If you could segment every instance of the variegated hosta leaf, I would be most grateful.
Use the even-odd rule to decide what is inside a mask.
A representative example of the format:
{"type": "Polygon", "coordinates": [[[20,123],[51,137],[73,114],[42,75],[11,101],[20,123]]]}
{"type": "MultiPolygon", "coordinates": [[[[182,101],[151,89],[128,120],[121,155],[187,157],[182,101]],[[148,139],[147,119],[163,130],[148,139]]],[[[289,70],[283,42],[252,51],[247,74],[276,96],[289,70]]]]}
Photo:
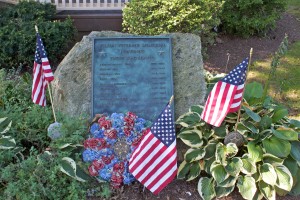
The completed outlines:
{"type": "Polygon", "coordinates": [[[237,148],[236,144],[232,143],[228,143],[226,146],[226,156],[227,158],[231,158],[235,156],[238,152],[238,146],[237,148]]]}
{"type": "Polygon", "coordinates": [[[192,164],[191,162],[190,171],[188,175],[187,180],[188,181],[189,181],[193,180],[199,176],[201,172],[200,163],[198,162],[193,162],[192,164]]]}
{"type": "Polygon", "coordinates": [[[191,147],[198,148],[202,146],[203,144],[202,135],[201,131],[196,129],[191,129],[193,130],[187,130],[180,132],[178,136],[177,137],[181,139],[185,144],[191,147]]]}
{"type": "Polygon", "coordinates": [[[201,148],[192,148],[188,149],[184,156],[186,161],[189,162],[197,161],[203,158],[205,154],[205,150],[201,148]]]}
{"type": "Polygon", "coordinates": [[[259,132],[259,130],[253,123],[245,121],[240,122],[243,124],[241,125],[244,125],[247,129],[253,133],[258,134],[259,132]]]}
{"type": "Polygon", "coordinates": [[[0,139],[0,149],[11,149],[15,147],[16,147],[16,143],[14,139],[12,137],[8,136],[2,136],[0,139]]]}
{"type": "Polygon", "coordinates": [[[227,164],[226,159],[226,146],[224,144],[220,143],[218,143],[216,147],[216,151],[215,154],[216,160],[223,164],[224,165],[226,165],[227,164]]]}
{"type": "Polygon", "coordinates": [[[267,153],[268,154],[263,154],[263,161],[264,163],[268,163],[272,165],[273,163],[277,163],[282,164],[284,160],[284,159],[279,158],[271,154],[267,153]]]}
{"type": "Polygon", "coordinates": [[[259,191],[261,190],[257,190],[253,198],[253,200],[260,200],[264,198],[263,194],[259,191]]]}
{"type": "Polygon", "coordinates": [[[234,186],[228,187],[218,187],[218,185],[215,189],[216,193],[216,197],[219,198],[227,196],[233,191],[235,187],[234,186]]]}
{"type": "MultiPolygon", "coordinates": [[[[10,121],[10,123],[6,126],[8,127],[4,128],[5,129],[1,131],[0,134],[4,134],[4,133],[8,132],[11,127],[12,123],[12,121],[10,121]]],[[[4,119],[8,119],[6,118],[1,118],[0,120],[3,120],[2,122],[6,120],[4,119]]],[[[1,121],[0,122],[1,125],[1,121]]]]}
{"type": "Polygon", "coordinates": [[[288,194],[295,196],[296,196],[300,195],[300,170],[298,170],[297,174],[293,174],[293,175],[296,180],[295,184],[292,189],[290,193],[288,194]]]}
{"type": "Polygon", "coordinates": [[[217,141],[211,141],[213,140],[209,141],[207,145],[204,147],[205,153],[205,154],[204,158],[207,159],[212,157],[215,156],[217,141]]]}
{"type": "Polygon", "coordinates": [[[225,138],[225,137],[227,133],[227,126],[223,125],[219,127],[214,127],[214,135],[218,138],[225,138]]]}
{"type": "Polygon", "coordinates": [[[227,179],[222,182],[218,184],[217,185],[217,186],[222,187],[230,187],[234,186],[238,178],[238,176],[233,177],[235,176],[229,176],[227,179]]]}
{"type": "Polygon", "coordinates": [[[293,179],[292,175],[286,166],[277,164],[279,165],[275,165],[274,167],[277,174],[277,177],[276,186],[283,190],[288,191],[290,191],[293,185],[293,179]]]}
{"type": "Polygon", "coordinates": [[[270,128],[272,123],[272,119],[267,115],[265,115],[265,117],[264,115],[259,123],[260,129],[263,130],[270,128]]]}
{"type": "Polygon", "coordinates": [[[291,119],[289,122],[291,126],[292,125],[291,127],[298,128],[300,128],[300,121],[298,120],[291,119]]]}
{"type": "Polygon", "coordinates": [[[258,114],[254,112],[249,108],[245,106],[243,106],[243,107],[245,111],[248,115],[250,117],[256,122],[260,122],[261,118],[258,114]]]}
{"type": "Polygon", "coordinates": [[[192,105],[189,110],[190,112],[194,112],[199,114],[201,117],[202,112],[204,108],[204,106],[200,105],[192,105]]]}
{"type": "Polygon", "coordinates": [[[260,161],[262,160],[263,152],[262,148],[258,145],[254,144],[256,143],[252,141],[248,143],[247,146],[248,151],[249,155],[249,156],[255,163],[260,161]]]}
{"type": "Polygon", "coordinates": [[[288,128],[281,127],[277,129],[276,130],[272,128],[271,128],[274,135],[278,138],[285,140],[294,141],[298,141],[298,133],[292,129],[288,128]]]}
{"type": "Polygon", "coordinates": [[[189,171],[190,169],[191,164],[186,162],[185,159],[180,165],[177,172],[177,178],[180,179],[184,179],[189,171]]]}
{"type": "Polygon", "coordinates": [[[274,187],[276,194],[277,195],[281,196],[285,196],[290,192],[285,190],[284,190],[280,188],[275,185],[274,187]]]}
{"type": "Polygon", "coordinates": [[[272,122],[275,123],[277,122],[284,117],[288,115],[288,110],[285,108],[280,107],[276,108],[272,117],[272,122]]]}
{"type": "Polygon", "coordinates": [[[244,134],[248,132],[249,130],[243,123],[239,122],[237,127],[237,131],[242,134],[244,134]]]}
{"type": "Polygon", "coordinates": [[[241,159],[237,157],[235,157],[231,159],[225,167],[226,172],[232,176],[236,177],[237,176],[238,176],[240,172],[243,165],[243,163],[241,159]]]}
{"type": "Polygon", "coordinates": [[[205,139],[208,140],[210,139],[208,138],[210,138],[215,134],[213,129],[207,129],[203,130],[202,134],[205,139]]]}
{"type": "Polygon", "coordinates": [[[211,174],[211,173],[210,169],[212,164],[215,163],[216,160],[215,157],[210,157],[212,158],[206,159],[204,161],[204,169],[206,173],[211,174]]]}
{"type": "Polygon", "coordinates": [[[216,180],[217,184],[218,184],[222,182],[229,177],[229,175],[226,171],[223,165],[221,164],[217,164],[213,165],[213,163],[210,169],[212,175],[215,180],[216,180]]]}
{"type": "Polygon", "coordinates": [[[251,175],[257,172],[256,165],[252,159],[250,158],[248,154],[244,154],[242,158],[243,166],[241,169],[241,170],[244,174],[251,175]]]}
{"type": "Polygon", "coordinates": [[[259,189],[267,200],[275,200],[276,198],[276,194],[275,190],[273,186],[269,185],[263,181],[260,181],[258,184],[259,189]]]}
{"type": "Polygon", "coordinates": [[[68,157],[63,157],[65,158],[62,158],[60,165],[60,170],[64,173],[77,180],[82,182],[86,182],[86,180],[85,180],[81,177],[77,176],[77,168],[76,164],[74,160],[68,157]]]}
{"type": "Polygon", "coordinates": [[[237,186],[238,188],[240,193],[244,199],[248,199],[252,200],[254,195],[255,195],[256,190],[257,190],[254,178],[250,176],[239,176],[237,186]]]}
{"type": "Polygon", "coordinates": [[[291,153],[292,159],[293,157],[296,161],[300,162],[300,141],[292,141],[291,144],[291,153]]]}
{"type": "Polygon", "coordinates": [[[216,160],[220,162],[223,166],[227,165],[226,157],[227,158],[231,158],[235,156],[237,154],[238,150],[237,145],[233,143],[229,143],[225,146],[224,144],[220,143],[218,143],[216,147],[216,152],[215,157],[216,155],[216,160]]]}
{"type": "MultiPolygon", "coordinates": [[[[292,175],[296,174],[299,168],[297,161],[295,160],[290,156],[284,160],[283,165],[287,167],[291,173],[292,175]]],[[[299,178],[300,180],[300,177],[299,178]]]]}
{"type": "Polygon", "coordinates": [[[201,115],[195,112],[189,112],[187,113],[186,113],[182,115],[177,119],[176,124],[179,124],[184,127],[188,127],[195,124],[200,122],[201,118],[201,115]]]}
{"type": "Polygon", "coordinates": [[[290,154],[291,150],[291,145],[289,141],[283,140],[278,138],[274,136],[269,137],[271,138],[266,138],[262,140],[263,145],[266,152],[274,155],[281,158],[285,158],[286,157],[290,154]]]}
{"type": "Polygon", "coordinates": [[[215,190],[215,186],[213,178],[201,177],[198,183],[198,191],[200,195],[203,200],[209,200],[213,199],[216,195],[215,190]]]}
{"type": "Polygon", "coordinates": [[[271,164],[267,163],[263,163],[265,164],[261,165],[259,169],[260,169],[260,173],[263,181],[268,184],[274,186],[276,184],[277,176],[277,175],[274,168],[271,164]]]}

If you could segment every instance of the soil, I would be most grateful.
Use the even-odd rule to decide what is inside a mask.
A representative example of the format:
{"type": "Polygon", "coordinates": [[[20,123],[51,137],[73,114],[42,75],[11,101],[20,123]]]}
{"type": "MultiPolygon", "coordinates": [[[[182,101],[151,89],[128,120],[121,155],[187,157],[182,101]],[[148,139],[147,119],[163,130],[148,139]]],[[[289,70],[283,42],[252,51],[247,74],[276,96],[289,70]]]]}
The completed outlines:
{"type": "MultiPolygon", "coordinates": [[[[274,30],[269,32],[266,37],[260,38],[262,37],[241,38],[236,36],[228,35],[220,33],[217,38],[216,43],[207,49],[208,58],[204,60],[204,68],[212,72],[228,72],[235,66],[241,62],[244,58],[249,56],[250,48],[253,48],[253,54],[252,61],[265,59],[270,57],[277,50],[286,33],[288,35],[290,44],[300,40],[300,20],[289,14],[284,14],[282,18],[277,23],[277,28],[274,30]],[[228,58],[228,54],[230,54],[230,59],[228,63],[228,69],[225,68],[228,58]]],[[[125,186],[122,190],[114,191],[113,197],[110,199],[125,200],[155,200],[159,199],[166,200],[202,200],[197,190],[197,181],[188,182],[185,180],[181,180],[175,179],[156,196],[137,182],[130,186],[125,186]]],[[[219,200],[243,200],[237,189],[227,197],[219,198],[219,200]]],[[[287,195],[283,197],[276,197],[277,200],[300,200],[300,196],[296,197],[287,195]]]]}

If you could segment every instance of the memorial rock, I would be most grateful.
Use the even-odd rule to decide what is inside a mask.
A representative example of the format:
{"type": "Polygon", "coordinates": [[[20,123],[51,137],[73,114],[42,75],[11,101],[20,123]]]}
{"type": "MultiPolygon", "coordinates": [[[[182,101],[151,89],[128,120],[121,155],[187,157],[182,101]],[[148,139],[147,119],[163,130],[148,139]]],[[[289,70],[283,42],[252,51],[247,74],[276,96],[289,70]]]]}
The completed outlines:
{"type": "MultiPolygon", "coordinates": [[[[54,74],[55,78],[52,83],[53,99],[53,103],[56,110],[72,116],[85,115],[90,116],[91,112],[91,94],[92,80],[91,76],[92,64],[92,48],[93,38],[104,37],[128,37],[133,35],[118,32],[108,31],[102,32],[91,32],[88,36],[84,36],[81,42],[76,43],[75,45],[60,64],[54,74]]],[[[172,38],[172,52],[173,76],[174,86],[175,108],[175,120],[182,114],[188,111],[188,108],[192,105],[203,104],[205,95],[206,87],[204,76],[202,55],[201,54],[201,44],[200,37],[192,34],[172,33],[167,35],[172,38]]]]}

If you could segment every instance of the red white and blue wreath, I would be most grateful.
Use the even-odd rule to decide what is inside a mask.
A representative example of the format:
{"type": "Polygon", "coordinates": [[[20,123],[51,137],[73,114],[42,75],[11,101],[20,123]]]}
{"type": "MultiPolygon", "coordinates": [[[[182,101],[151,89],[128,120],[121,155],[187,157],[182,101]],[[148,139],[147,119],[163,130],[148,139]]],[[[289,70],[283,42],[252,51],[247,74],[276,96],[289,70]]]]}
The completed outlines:
{"type": "Polygon", "coordinates": [[[101,179],[110,182],[111,186],[115,188],[118,188],[124,184],[130,184],[136,179],[128,172],[128,165],[130,157],[132,153],[139,143],[143,135],[146,131],[148,122],[142,118],[138,118],[138,116],[131,112],[127,112],[126,114],[120,113],[114,113],[110,116],[101,116],[98,121],[92,124],[90,128],[90,136],[84,143],[83,161],[91,163],[89,167],[89,172],[91,176],[97,176],[101,179]]]}

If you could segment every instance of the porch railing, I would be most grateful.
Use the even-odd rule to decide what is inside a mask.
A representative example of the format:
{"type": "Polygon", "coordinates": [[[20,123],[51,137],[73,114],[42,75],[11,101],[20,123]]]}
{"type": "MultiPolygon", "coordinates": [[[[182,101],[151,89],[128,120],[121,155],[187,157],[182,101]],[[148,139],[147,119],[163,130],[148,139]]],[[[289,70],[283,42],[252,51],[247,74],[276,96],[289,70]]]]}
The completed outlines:
{"type": "MultiPolygon", "coordinates": [[[[55,5],[57,10],[122,10],[126,3],[127,3],[131,0],[38,0],[36,1],[51,3],[55,5]]],[[[0,1],[15,4],[19,2],[19,0],[0,0],[0,1]]]]}

